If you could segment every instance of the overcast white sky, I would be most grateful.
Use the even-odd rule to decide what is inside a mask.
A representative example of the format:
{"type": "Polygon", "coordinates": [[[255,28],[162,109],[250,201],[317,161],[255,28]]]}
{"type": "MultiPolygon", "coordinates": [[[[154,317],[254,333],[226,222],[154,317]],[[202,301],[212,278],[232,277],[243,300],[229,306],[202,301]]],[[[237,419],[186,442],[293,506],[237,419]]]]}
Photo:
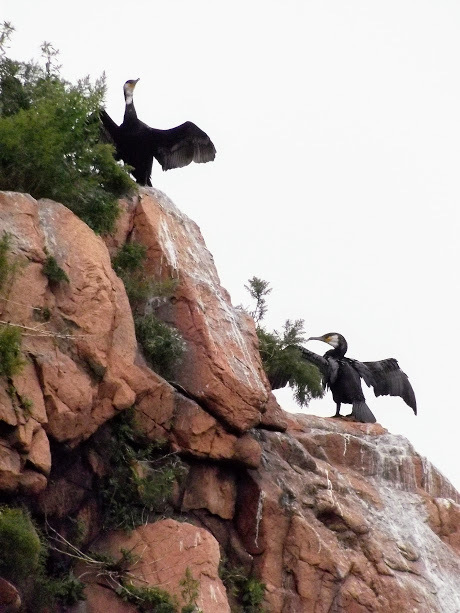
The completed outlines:
{"type": "MultiPolygon", "coordinates": [[[[62,75],[70,80],[107,73],[107,111],[120,123],[124,108],[122,85],[126,80],[141,77],[134,96],[139,118],[155,128],[168,128],[191,119],[210,135],[218,151],[216,162],[163,173],[158,165],[153,168],[152,182],[198,223],[234,304],[251,304],[244,285],[254,274],[272,283],[266,327],[280,329],[285,319],[304,318],[307,336],[338,330],[348,339],[350,356],[364,361],[396,357],[414,385],[419,407],[418,417],[398,398],[367,398],[379,421],[393,433],[402,433],[460,489],[458,320],[459,316],[460,84],[460,4],[453,0],[367,0],[231,1],[200,0],[63,2],[51,0],[3,0],[0,18],[11,21],[16,28],[9,55],[23,61],[37,56],[40,43],[46,39],[61,51],[62,75]]],[[[312,403],[306,411],[328,416],[335,412],[331,395],[312,403]]],[[[284,409],[295,409],[290,393],[277,394],[284,409]]],[[[308,348],[323,353],[328,346],[312,342],[308,348]]]]}

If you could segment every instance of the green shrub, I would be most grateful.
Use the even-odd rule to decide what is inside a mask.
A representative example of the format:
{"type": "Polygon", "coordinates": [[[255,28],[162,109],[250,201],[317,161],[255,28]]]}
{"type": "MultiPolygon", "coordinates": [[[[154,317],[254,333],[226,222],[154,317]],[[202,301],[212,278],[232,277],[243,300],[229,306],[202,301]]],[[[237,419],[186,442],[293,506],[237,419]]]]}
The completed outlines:
{"type": "Polygon", "coordinates": [[[24,366],[24,362],[21,351],[22,334],[19,328],[15,326],[0,324],[0,376],[10,377],[20,372],[24,366]]]}
{"type": "MultiPolygon", "coordinates": [[[[0,376],[5,376],[9,377],[20,372],[24,364],[21,352],[22,335],[19,327],[7,324],[0,324],[0,376]]],[[[19,260],[10,258],[10,251],[11,237],[8,233],[4,232],[0,242],[0,300],[7,295],[10,286],[21,265],[19,260]]]]}
{"type": "Polygon", "coordinates": [[[69,278],[65,272],[58,264],[56,260],[53,255],[48,255],[43,266],[43,274],[45,274],[51,282],[56,283],[65,282],[69,282],[69,278]]]}
{"type": "Polygon", "coordinates": [[[145,356],[152,368],[165,378],[172,378],[174,371],[182,356],[185,349],[185,345],[182,337],[176,329],[160,320],[155,314],[143,314],[147,301],[161,300],[172,296],[179,282],[175,279],[168,279],[161,281],[157,281],[146,275],[143,267],[146,257],[146,247],[140,243],[134,241],[130,243],[125,243],[112,260],[112,265],[115,271],[123,281],[133,311],[137,339],[142,347],[145,356]]]}
{"type": "Polygon", "coordinates": [[[107,457],[111,467],[111,473],[102,480],[100,488],[102,506],[104,514],[104,527],[130,530],[139,525],[143,524],[150,513],[165,512],[168,508],[168,503],[174,484],[185,472],[185,467],[176,455],[168,453],[166,444],[162,441],[150,442],[145,440],[136,429],[133,409],[123,413],[112,420],[112,434],[106,449],[107,457]]]}
{"type": "Polygon", "coordinates": [[[258,613],[262,611],[262,605],[266,588],[265,584],[253,577],[247,579],[241,589],[241,601],[242,601],[245,613],[258,613]]]}
{"type": "Polygon", "coordinates": [[[144,355],[151,366],[156,372],[165,378],[172,378],[175,369],[183,355],[185,348],[184,340],[178,331],[171,326],[158,319],[153,313],[149,315],[135,316],[135,323],[136,337],[142,347],[144,355]]]}
{"type": "Polygon", "coordinates": [[[249,576],[243,567],[233,567],[229,565],[224,556],[219,566],[219,575],[223,582],[229,595],[236,601],[237,607],[233,609],[235,613],[265,613],[262,604],[264,599],[266,588],[265,584],[254,577],[249,576]]]}
{"type": "Polygon", "coordinates": [[[304,339],[302,335],[303,325],[303,320],[297,320],[293,322],[287,320],[284,325],[283,335],[279,335],[276,331],[269,333],[259,326],[257,331],[259,342],[259,349],[266,374],[273,388],[282,387],[287,383],[293,390],[295,399],[300,406],[306,406],[310,399],[320,397],[324,394],[320,371],[316,366],[303,359],[300,351],[295,345],[302,343],[304,339]]]}
{"type": "Polygon", "coordinates": [[[51,310],[47,307],[34,307],[33,310],[33,315],[34,319],[43,323],[46,323],[50,321],[51,317],[51,310]]]}
{"type": "Polygon", "coordinates": [[[129,243],[125,243],[114,257],[112,261],[113,268],[117,274],[122,279],[131,306],[134,311],[146,301],[152,293],[152,279],[144,273],[143,267],[146,257],[146,247],[138,242],[134,241],[129,243]]]}
{"type": "Polygon", "coordinates": [[[139,269],[145,262],[147,248],[139,242],[134,241],[129,243],[125,243],[114,257],[112,263],[113,268],[117,274],[122,274],[129,271],[131,273],[139,269]]]}
{"type": "Polygon", "coordinates": [[[270,283],[255,276],[248,280],[248,285],[245,285],[245,289],[247,289],[251,296],[256,302],[254,310],[249,312],[249,313],[253,318],[258,328],[268,309],[265,297],[272,292],[272,288],[268,288],[270,283]]]}
{"type": "Polygon", "coordinates": [[[84,590],[84,585],[71,571],[68,575],[54,580],[54,598],[62,604],[68,606],[75,604],[80,601],[85,599],[84,590]]]}
{"type": "Polygon", "coordinates": [[[131,584],[124,584],[118,591],[119,596],[126,601],[135,604],[137,609],[141,613],[177,613],[177,600],[167,592],[157,587],[137,587],[131,584]]]}
{"type": "Polygon", "coordinates": [[[28,513],[22,509],[3,506],[0,510],[0,576],[9,580],[20,587],[24,604],[28,607],[24,610],[38,612],[47,611],[58,603],[65,605],[72,605],[84,598],[84,586],[71,572],[66,574],[55,577],[49,575],[46,568],[48,553],[48,546],[43,536],[36,528],[28,513]]]}
{"type": "Polygon", "coordinates": [[[20,402],[20,404],[26,416],[29,417],[32,415],[32,410],[34,406],[33,400],[31,398],[17,394],[20,402]]]}
{"type": "Polygon", "coordinates": [[[177,286],[178,281],[174,279],[168,279],[161,281],[154,280],[151,276],[145,274],[144,265],[146,258],[146,247],[139,242],[133,241],[129,243],[125,243],[114,257],[112,263],[113,268],[119,277],[123,280],[128,298],[131,306],[134,312],[141,311],[147,300],[153,298],[167,298],[172,296],[177,286]]]}
{"type": "Polygon", "coordinates": [[[10,256],[11,235],[4,231],[2,238],[0,240],[0,296],[4,296],[8,293],[9,287],[13,281],[17,273],[22,266],[22,264],[19,259],[12,259],[10,256]]]}
{"type": "Polygon", "coordinates": [[[102,233],[111,232],[119,212],[117,198],[137,188],[127,173],[113,158],[113,147],[99,143],[99,124],[98,112],[105,90],[104,78],[99,79],[93,86],[87,77],[74,85],[59,77],[58,69],[51,61],[57,54],[48,43],[42,45],[42,56],[46,62],[44,67],[37,63],[16,62],[6,56],[4,44],[11,34],[3,24],[3,47],[0,33],[0,94],[0,143],[0,189],[27,192],[36,198],[47,197],[61,202],[72,210],[97,232],[102,233]]]}
{"type": "Polygon", "coordinates": [[[178,283],[176,279],[167,279],[163,281],[157,281],[147,276],[141,271],[137,271],[131,275],[127,273],[119,275],[124,282],[125,288],[133,313],[141,313],[147,302],[151,302],[152,305],[157,306],[165,302],[165,300],[173,295],[178,283]]]}
{"type": "Polygon", "coordinates": [[[259,341],[259,349],[263,366],[273,390],[288,385],[293,389],[295,399],[300,406],[306,406],[311,398],[323,397],[324,391],[320,372],[317,367],[302,358],[302,354],[297,346],[304,342],[304,321],[300,319],[294,321],[286,320],[281,335],[275,330],[271,333],[266,331],[260,324],[267,310],[265,297],[272,291],[269,287],[269,283],[253,276],[245,287],[256,302],[255,309],[250,312],[256,322],[256,329],[259,341]]]}
{"type": "Polygon", "coordinates": [[[10,235],[5,232],[0,240],[0,291],[2,290],[6,283],[10,275],[10,265],[8,256],[10,245],[10,235]]]}
{"type": "Polygon", "coordinates": [[[28,514],[21,509],[16,508],[0,507],[0,576],[15,582],[21,582],[31,575],[35,574],[39,568],[40,562],[41,544],[39,536],[28,514]]]}
{"type": "MultiPolygon", "coordinates": [[[[122,599],[128,602],[135,604],[138,611],[142,613],[178,613],[179,609],[179,605],[176,597],[157,587],[139,587],[123,582],[122,586],[117,592],[122,599]]],[[[180,608],[180,613],[203,613],[197,607],[196,602],[198,595],[199,582],[193,578],[191,571],[187,567],[185,577],[180,582],[182,589],[182,597],[186,604],[180,608]]]]}
{"type": "Polygon", "coordinates": [[[35,577],[35,582],[30,599],[34,607],[33,611],[49,611],[49,607],[58,603],[65,606],[71,606],[82,600],[85,600],[84,585],[72,572],[59,577],[50,577],[43,572],[35,577]]]}
{"type": "Polygon", "coordinates": [[[200,581],[196,579],[195,580],[189,567],[186,568],[185,576],[179,583],[182,589],[181,592],[182,598],[185,603],[181,610],[181,613],[202,613],[200,608],[199,610],[197,606],[197,600],[199,596],[200,581]]]}

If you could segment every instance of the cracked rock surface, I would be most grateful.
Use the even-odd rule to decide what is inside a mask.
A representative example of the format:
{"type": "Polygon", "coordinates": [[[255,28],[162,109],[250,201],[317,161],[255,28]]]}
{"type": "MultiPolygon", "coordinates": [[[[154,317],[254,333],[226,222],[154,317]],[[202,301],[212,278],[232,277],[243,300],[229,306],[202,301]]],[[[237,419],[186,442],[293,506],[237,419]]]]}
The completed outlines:
{"type": "MultiPolygon", "coordinates": [[[[18,498],[59,526],[70,516],[81,522],[84,545],[108,553],[131,548],[137,553],[130,572],[141,585],[161,585],[180,597],[183,576],[188,567],[199,582],[197,605],[206,613],[223,613],[238,609],[218,574],[219,557],[224,554],[230,565],[266,584],[264,608],[271,613],[458,613],[460,609],[460,496],[446,479],[402,437],[391,435],[379,425],[284,413],[272,394],[261,365],[253,320],[233,305],[219,278],[198,226],[159,191],[147,187],[131,200],[121,201],[122,213],[115,234],[101,239],[62,204],[9,192],[0,192],[0,233],[7,232],[11,239],[11,254],[21,265],[0,298],[0,321],[20,326],[25,368],[17,375],[0,379],[0,495],[18,498]],[[172,500],[175,516],[123,533],[102,531],[98,478],[107,474],[106,421],[133,405],[139,430],[148,441],[167,440],[173,453],[179,454],[186,467],[187,478],[175,484],[172,500]],[[185,356],[170,384],[148,366],[136,341],[132,314],[123,283],[113,271],[110,259],[127,240],[137,240],[147,247],[146,273],[158,279],[178,279],[174,295],[159,306],[160,317],[178,328],[186,342],[185,356]],[[67,275],[68,282],[53,283],[42,270],[50,254],[67,275]]],[[[135,612],[134,605],[122,602],[111,588],[85,572],[87,601],[69,609],[72,613],[135,612]]]]}

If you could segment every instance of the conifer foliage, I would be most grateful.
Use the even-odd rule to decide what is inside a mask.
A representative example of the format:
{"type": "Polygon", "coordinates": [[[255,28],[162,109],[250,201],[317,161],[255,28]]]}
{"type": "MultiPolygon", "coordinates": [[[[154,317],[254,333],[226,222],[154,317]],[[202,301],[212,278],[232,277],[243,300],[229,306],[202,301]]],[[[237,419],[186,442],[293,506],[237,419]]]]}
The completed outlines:
{"type": "Polygon", "coordinates": [[[292,388],[296,402],[302,407],[307,405],[311,398],[321,397],[323,393],[321,375],[317,367],[303,359],[297,346],[305,342],[304,331],[304,320],[300,319],[292,321],[288,319],[284,324],[282,333],[275,331],[269,332],[260,324],[267,311],[266,297],[272,290],[266,281],[253,276],[245,287],[256,302],[254,310],[250,312],[256,324],[256,328],[259,341],[259,349],[266,374],[273,389],[283,387],[287,384],[292,388]]]}
{"type": "Polygon", "coordinates": [[[4,22],[0,30],[0,189],[30,193],[35,198],[45,197],[64,203],[98,233],[110,232],[118,215],[118,197],[136,188],[135,184],[113,158],[113,147],[99,143],[99,122],[98,113],[105,91],[104,76],[92,84],[88,76],[74,84],[63,79],[59,73],[60,67],[57,63],[59,52],[47,41],[41,45],[41,63],[15,61],[7,56],[8,43],[14,30],[10,23],[4,22]]]}

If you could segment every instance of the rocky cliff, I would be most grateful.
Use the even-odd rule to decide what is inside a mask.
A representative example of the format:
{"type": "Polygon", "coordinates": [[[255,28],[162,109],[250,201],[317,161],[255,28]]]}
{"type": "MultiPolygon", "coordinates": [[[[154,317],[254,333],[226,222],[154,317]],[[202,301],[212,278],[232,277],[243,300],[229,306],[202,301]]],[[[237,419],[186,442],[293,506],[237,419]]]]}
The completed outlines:
{"type": "MultiPolygon", "coordinates": [[[[458,613],[460,609],[460,495],[428,461],[418,455],[406,439],[388,433],[381,426],[284,413],[271,393],[260,362],[254,325],[250,317],[232,306],[228,293],[221,287],[214,264],[196,224],[179,211],[165,195],[153,189],[142,189],[137,197],[121,202],[122,212],[116,232],[104,241],[61,204],[16,193],[0,193],[0,233],[8,232],[11,262],[17,263],[0,296],[0,326],[15,325],[22,333],[22,369],[0,377],[0,494],[5,508],[28,508],[36,524],[48,535],[55,568],[66,561],[85,585],[85,598],[65,610],[81,613],[182,610],[209,613],[264,610],[273,613],[364,613],[369,612],[458,613]],[[137,343],[132,312],[123,283],[112,268],[111,259],[126,243],[136,241],[146,248],[144,277],[175,281],[172,296],[160,299],[152,297],[142,304],[143,312],[154,312],[180,332],[185,350],[169,382],[153,371],[137,343]],[[143,503],[141,519],[125,530],[115,529],[131,508],[139,510],[139,502],[126,499],[133,486],[143,503]],[[158,587],[176,598],[170,609],[147,603],[145,588],[158,587]],[[158,475],[167,475],[169,486],[160,503],[146,502],[146,493],[154,491],[158,475]],[[58,281],[45,271],[51,255],[67,279],[58,281]],[[129,411],[130,425],[120,422],[129,411]]],[[[27,594],[30,586],[12,573],[0,580],[0,611],[39,610],[27,594]]]]}

